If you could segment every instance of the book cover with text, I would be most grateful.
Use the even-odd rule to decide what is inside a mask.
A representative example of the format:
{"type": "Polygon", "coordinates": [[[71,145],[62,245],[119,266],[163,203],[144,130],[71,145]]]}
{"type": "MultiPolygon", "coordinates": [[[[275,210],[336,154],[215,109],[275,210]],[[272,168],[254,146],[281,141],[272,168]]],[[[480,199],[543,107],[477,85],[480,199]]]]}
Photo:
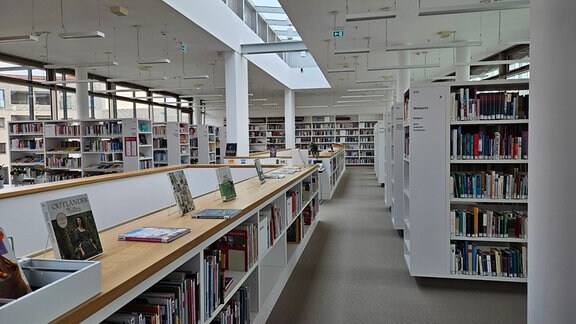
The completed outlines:
{"type": "Polygon", "coordinates": [[[220,168],[215,169],[217,175],[220,193],[223,201],[228,201],[236,198],[236,193],[233,180],[229,166],[225,166],[220,168]]]}
{"type": "Polygon", "coordinates": [[[43,213],[47,226],[55,256],[63,259],[76,260],[86,260],[102,253],[103,251],[97,228],[87,194],[80,195],[47,201],[41,203],[43,213]]]}
{"type": "Polygon", "coordinates": [[[182,216],[194,210],[195,206],[192,195],[189,188],[186,177],[185,176],[183,170],[177,170],[179,171],[169,172],[168,174],[172,187],[174,196],[176,203],[179,208],[181,216],[182,216]]]}

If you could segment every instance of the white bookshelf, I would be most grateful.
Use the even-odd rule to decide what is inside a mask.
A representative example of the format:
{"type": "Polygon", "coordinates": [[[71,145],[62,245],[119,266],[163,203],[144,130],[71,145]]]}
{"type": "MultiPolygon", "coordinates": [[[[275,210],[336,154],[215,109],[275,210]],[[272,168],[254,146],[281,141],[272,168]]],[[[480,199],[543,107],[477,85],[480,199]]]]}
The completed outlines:
{"type": "Polygon", "coordinates": [[[189,124],[181,122],[169,122],[166,124],[167,128],[167,134],[166,132],[167,139],[168,157],[167,159],[168,165],[188,164],[190,160],[190,151],[189,128],[189,124]]]}
{"type": "Polygon", "coordinates": [[[98,120],[94,119],[93,120],[83,121],[82,133],[83,149],[83,170],[85,176],[98,174],[123,172],[123,135],[122,126],[123,124],[121,119],[102,119],[98,120]]]}
{"type": "MultiPolygon", "coordinates": [[[[410,119],[407,127],[410,129],[410,153],[408,162],[409,172],[409,255],[406,259],[408,267],[412,276],[435,277],[489,281],[516,282],[527,282],[527,278],[490,275],[462,274],[454,269],[455,260],[451,249],[471,251],[483,251],[483,257],[494,249],[517,256],[522,263],[521,255],[527,251],[527,237],[516,237],[512,234],[508,237],[473,235],[454,235],[454,216],[451,217],[451,210],[460,210],[470,214],[474,208],[479,208],[479,217],[482,217],[482,211],[504,211],[513,213],[514,217],[522,217],[527,210],[527,199],[513,199],[468,197],[452,198],[452,173],[465,175],[472,174],[489,173],[493,170],[505,174],[511,174],[508,170],[516,170],[514,175],[519,176],[528,169],[527,159],[502,159],[454,158],[452,148],[456,144],[451,140],[455,129],[464,134],[476,134],[481,133],[488,137],[502,130],[498,127],[518,127],[505,129],[512,136],[520,137],[519,133],[528,131],[528,121],[511,119],[499,120],[458,120],[450,114],[454,111],[455,94],[465,85],[457,83],[445,85],[415,85],[410,90],[410,119]]],[[[505,81],[501,83],[494,82],[484,83],[464,83],[479,93],[486,91],[497,94],[501,91],[528,90],[528,82],[520,82],[510,83],[505,81]]],[[[470,101],[478,110],[489,108],[480,105],[481,101],[470,101]]],[[[511,231],[510,226],[500,223],[493,226],[504,226],[502,231],[511,231]]],[[[516,226],[522,226],[523,218],[514,218],[516,226]]],[[[499,215],[501,220],[511,215],[499,215]]],[[[477,99],[487,97],[473,96],[477,99]]],[[[479,224],[479,232],[483,230],[479,224]]]]}
{"type": "Polygon", "coordinates": [[[403,159],[404,155],[404,129],[403,124],[404,116],[402,103],[394,103],[391,110],[392,122],[392,141],[393,145],[392,152],[392,169],[391,173],[393,178],[392,183],[392,195],[391,214],[393,227],[398,230],[405,230],[404,235],[405,239],[409,239],[409,232],[405,229],[404,198],[404,190],[403,186],[404,180],[404,163],[403,159]]]}
{"type": "Polygon", "coordinates": [[[48,182],[71,179],[80,178],[83,176],[82,163],[82,155],[83,149],[81,135],[81,126],[80,121],[70,120],[64,121],[47,121],[44,123],[45,153],[46,181],[48,182]]]}
{"type": "MultiPolygon", "coordinates": [[[[44,123],[37,121],[13,121],[8,123],[9,148],[10,160],[10,171],[15,167],[23,168],[25,172],[24,177],[35,181],[44,182],[44,175],[36,171],[38,167],[45,167],[45,152],[44,147],[45,143],[44,136],[44,123]]],[[[11,176],[7,179],[13,184],[13,179],[11,176]]]]}
{"type": "Polygon", "coordinates": [[[198,129],[197,125],[190,125],[189,130],[190,155],[190,164],[198,164],[199,162],[199,142],[198,129]]]}
{"type": "Polygon", "coordinates": [[[227,130],[226,126],[222,126],[224,127],[217,127],[216,130],[216,141],[217,159],[216,163],[219,164],[223,164],[224,162],[224,158],[226,153],[227,137],[227,130]]]}
{"type": "Polygon", "coordinates": [[[124,171],[148,169],[153,167],[153,152],[152,129],[152,125],[150,120],[138,119],[133,118],[131,119],[123,119],[122,122],[124,147],[123,156],[124,171]]]}
{"type": "Polygon", "coordinates": [[[195,137],[198,145],[196,150],[192,146],[192,134],[191,137],[191,160],[196,158],[194,155],[197,154],[197,159],[197,163],[202,164],[216,164],[216,157],[217,153],[216,148],[217,143],[216,132],[216,127],[211,125],[195,125],[191,126],[195,129],[195,137]]]}
{"type": "Polygon", "coordinates": [[[394,143],[392,135],[393,131],[392,108],[390,107],[386,112],[384,118],[385,129],[384,138],[385,152],[384,156],[385,190],[385,204],[390,207],[392,204],[393,187],[392,184],[393,174],[392,167],[393,151],[394,143]]]}
{"type": "Polygon", "coordinates": [[[386,128],[385,121],[378,121],[374,128],[375,138],[375,160],[374,167],[378,182],[382,185],[384,185],[386,181],[385,161],[386,159],[385,155],[386,153],[386,137],[385,139],[386,128]]]}
{"type": "Polygon", "coordinates": [[[250,152],[259,152],[266,151],[267,145],[267,131],[266,118],[265,117],[261,118],[249,118],[249,148],[250,152]]]}

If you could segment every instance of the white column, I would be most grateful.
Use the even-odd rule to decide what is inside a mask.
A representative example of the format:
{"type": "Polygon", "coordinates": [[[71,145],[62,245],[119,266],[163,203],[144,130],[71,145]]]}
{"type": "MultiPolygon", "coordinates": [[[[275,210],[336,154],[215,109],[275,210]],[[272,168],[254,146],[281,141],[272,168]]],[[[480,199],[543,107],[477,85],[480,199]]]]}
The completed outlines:
{"type": "Polygon", "coordinates": [[[200,99],[196,97],[197,98],[194,98],[193,117],[194,123],[195,125],[199,125],[202,124],[202,109],[200,105],[200,99]]]}
{"type": "MultiPolygon", "coordinates": [[[[403,69],[401,70],[397,70],[396,101],[403,102],[404,94],[410,87],[410,69],[403,69]]],[[[399,51],[398,54],[398,65],[401,66],[406,65],[410,65],[410,51],[399,51]]]]}
{"type": "Polygon", "coordinates": [[[226,93],[226,108],[227,130],[227,143],[237,143],[237,156],[247,156],[249,153],[249,141],[248,130],[249,118],[248,95],[248,66],[247,59],[240,54],[232,51],[225,54],[225,71],[226,93]]]}
{"type": "MultiPolygon", "coordinates": [[[[470,63],[470,48],[468,47],[455,48],[455,59],[456,63],[470,63]]],[[[470,68],[469,64],[464,66],[456,66],[456,81],[470,81],[470,68]]]]}
{"type": "Polygon", "coordinates": [[[573,198],[576,191],[576,173],[573,168],[576,157],[576,142],[572,133],[576,119],[576,111],[574,107],[573,80],[576,73],[574,32],[576,25],[573,15],[576,10],[576,2],[569,0],[532,0],[531,4],[530,49],[530,77],[529,174],[530,182],[528,212],[529,210],[528,263],[528,323],[565,323],[574,322],[576,315],[576,285],[574,281],[574,269],[576,269],[576,254],[574,234],[576,223],[573,198]]]}
{"type": "MultiPolygon", "coordinates": [[[[88,104],[89,100],[88,91],[88,83],[76,83],[76,105],[78,113],[76,118],[80,120],[85,120],[89,119],[89,111],[88,104]]],[[[84,80],[88,79],[88,72],[87,68],[75,68],[75,76],[77,80],[84,80]]]]}
{"type": "Polygon", "coordinates": [[[284,98],[285,120],[285,134],[286,148],[296,148],[295,141],[295,94],[294,90],[288,89],[284,89],[284,98]]]}

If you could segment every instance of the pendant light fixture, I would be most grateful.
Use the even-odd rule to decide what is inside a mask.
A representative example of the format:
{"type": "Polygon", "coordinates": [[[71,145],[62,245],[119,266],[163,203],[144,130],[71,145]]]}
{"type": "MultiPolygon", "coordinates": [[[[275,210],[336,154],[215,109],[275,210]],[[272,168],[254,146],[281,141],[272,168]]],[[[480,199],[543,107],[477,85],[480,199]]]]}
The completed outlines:
{"type": "MultiPolygon", "coordinates": [[[[61,27],[61,31],[58,36],[63,39],[88,39],[101,38],[105,38],[105,33],[98,30],[90,31],[72,32],[68,32],[64,24],[64,19],[63,0],[60,0],[60,9],[61,27]]],[[[101,25],[100,8],[100,1],[98,0],[98,20],[99,20],[98,24],[99,28],[101,25]]]]}

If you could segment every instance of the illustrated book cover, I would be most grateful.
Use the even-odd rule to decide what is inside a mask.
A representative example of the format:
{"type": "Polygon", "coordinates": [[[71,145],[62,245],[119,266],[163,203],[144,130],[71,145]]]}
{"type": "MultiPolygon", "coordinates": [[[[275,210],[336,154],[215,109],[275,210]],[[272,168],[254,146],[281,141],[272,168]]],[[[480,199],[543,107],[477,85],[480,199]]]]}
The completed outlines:
{"type": "Polygon", "coordinates": [[[260,183],[261,184],[265,183],[266,179],[265,175],[264,174],[260,159],[256,159],[255,158],[254,163],[257,173],[260,183]]]}
{"type": "Polygon", "coordinates": [[[55,256],[62,259],[77,260],[85,260],[101,254],[103,250],[94,218],[87,194],[80,195],[47,201],[41,203],[43,213],[47,226],[55,256]]]}
{"type": "Polygon", "coordinates": [[[233,180],[229,166],[225,166],[220,168],[215,169],[217,175],[219,188],[221,196],[223,201],[228,201],[236,198],[236,193],[233,180]]]}
{"type": "Polygon", "coordinates": [[[5,232],[1,227],[0,230],[0,299],[16,299],[26,294],[31,291],[27,280],[18,263],[5,232]]]}
{"type": "Polygon", "coordinates": [[[203,218],[224,219],[231,218],[237,214],[242,210],[240,209],[205,209],[193,215],[193,217],[198,218],[203,218]]]}
{"type": "Polygon", "coordinates": [[[168,174],[172,187],[174,196],[176,203],[179,208],[181,216],[182,216],[194,210],[195,209],[195,205],[183,170],[177,170],[179,171],[169,172],[168,174]]]}
{"type": "Polygon", "coordinates": [[[154,242],[167,243],[172,241],[190,232],[190,228],[182,228],[160,227],[141,227],[125,233],[118,236],[118,240],[125,241],[131,241],[154,242]]]}

